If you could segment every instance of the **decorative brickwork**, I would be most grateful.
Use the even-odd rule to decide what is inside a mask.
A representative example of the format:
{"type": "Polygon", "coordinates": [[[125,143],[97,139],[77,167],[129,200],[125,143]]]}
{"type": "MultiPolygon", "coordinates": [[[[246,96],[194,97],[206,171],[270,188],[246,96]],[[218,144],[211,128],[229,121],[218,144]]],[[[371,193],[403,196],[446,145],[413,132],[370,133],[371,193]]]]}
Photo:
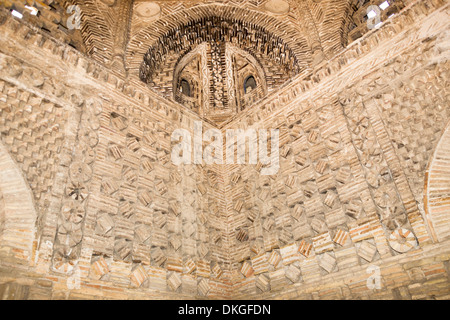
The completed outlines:
{"type": "Polygon", "coordinates": [[[445,1],[399,0],[391,7],[396,16],[383,15],[384,23],[368,32],[359,14],[368,5],[351,1],[226,1],[214,4],[207,1],[151,2],[62,0],[57,9],[79,4],[82,11],[81,35],[87,56],[70,46],[71,32],[63,42],[39,28],[40,17],[16,19],[4,8],[0,9],[0,294],[1,298],[42,299],[273,299],[446,299],[450,296],[448,183],[449,102],[448,97],[448,50],[449,4],[445,1]],[[194,124],[202,120],[203,132],[216,128],[225,138],[228,129],[279,129],[279,171],[268,176],[261,174],[264,164],[175,164],[171,157],[176,141],[171,141],[174,130],[183,129],[194,137],[194,124]],[[380,271],[381,287],[375,290],[367,283],[373,269],[380,271]]]}

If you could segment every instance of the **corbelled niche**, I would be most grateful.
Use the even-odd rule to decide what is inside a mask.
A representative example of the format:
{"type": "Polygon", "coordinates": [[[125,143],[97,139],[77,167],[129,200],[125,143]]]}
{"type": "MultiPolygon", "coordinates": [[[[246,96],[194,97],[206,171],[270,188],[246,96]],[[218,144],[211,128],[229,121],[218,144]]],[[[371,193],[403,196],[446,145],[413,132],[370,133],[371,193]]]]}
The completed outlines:
{"type": "Polygon", "coordinates": [[[219,17],[214,16],[192,21],[167,32],[152,45],[145,55],[140,70],[140,78],[152,87],[169,96],[173,94],[176,101],[186,105],[203,117],[219,125],[258,100],[284,83],[300,72],[301,68],[295,54],[283,40],[267,31],[263,27],[250,23],[245,23],[236,19],[226,19],[219,17]],[[173,78],[161,76],[165,70],[174,68],[173,78]]]}
{"type": "Polygon", "coordinates": [[[368,28],[367,8],[385,1],[314,0],[224,1],[45,1],[37,17],[29,14],[22,1],[4,1],[0,10],[0,298],[5,299],[446,299],[450,298],[449,128],[449,5],[447,0],[389,0],[376,28],[368,28]],[[171,160],[172,132],[183,128],[193,135],[194,123],[203,121],[203,130],[218,129],[225,135],[227,129],[280,129],[279,172],[268,177],[260,174],[264,165],[175,165],[171,160]],[[67,29],[68,9],[75,4],[81,12],[81,29],[67,29]],[[22,19],[12,16],[10,9],[24,13],[22,19]]]}

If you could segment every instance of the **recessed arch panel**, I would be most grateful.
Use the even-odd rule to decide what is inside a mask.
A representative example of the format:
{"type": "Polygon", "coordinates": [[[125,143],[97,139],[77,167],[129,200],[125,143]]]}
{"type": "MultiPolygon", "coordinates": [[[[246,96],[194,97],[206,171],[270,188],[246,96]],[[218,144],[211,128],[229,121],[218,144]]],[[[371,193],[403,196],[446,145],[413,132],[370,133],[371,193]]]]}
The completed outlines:
{"type": "Polygon", "coordinates": [[[450,121],[446,127],[443,134],[429,163],[425,179],[424,204],[427,222],[432,235],[435,241],[443,241],[450,238],[450,121]]]}
{"type": "Polygon", "coordinates": [[[32,255],[33,243],[35,239],[36,229],[36,221],[37,217],[31,191],[24,178],[21,171],[9,154],[6,148],[0,142],[0,191],[2,195],[2,202],[0,216],[0,256],[13,257],[22,260],[30,261],[32,255]]]}

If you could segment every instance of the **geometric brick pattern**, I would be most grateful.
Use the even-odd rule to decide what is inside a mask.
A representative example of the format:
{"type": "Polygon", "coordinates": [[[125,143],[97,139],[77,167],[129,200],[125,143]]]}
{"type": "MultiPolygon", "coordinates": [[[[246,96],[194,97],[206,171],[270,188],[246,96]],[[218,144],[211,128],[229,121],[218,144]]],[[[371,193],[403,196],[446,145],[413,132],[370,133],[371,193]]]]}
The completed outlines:
{"type": "MultiPolygon", "coordinates": [[[[90,52],[101,65],[0,11],[0,139],[20,168],[33,194],[38,215],[34,249],[26,259],[32,264],[20,266],[24,275],[31,270],[33,279],[0,285],[0,292],[32,297],[55,287],[50,284],[55,279],[79,282],[93,294],[104,291],[105,297],[142,297],[150,293],[166,294],[171,297],[247,298],[256,296],[294,298],[307,291],[308,298],[341,297],[428,297],[432,293],[444,298],[449,286],[435,286],[435,279],[442,281],[447,269],[445,243],[429,244],[423,222],[421,194],[426,165],[449,118],[446,83],[448,64],[442,57],[443,35],[434,35],[447,27],[446,19],[432,20],[432,13],[445,14],[441,2],[404,1],[413,7],[403,12],[388,24],[314,69],[309,69],[277,92],[243,110],[222,128],[278,128],[280,133],[280,170],[272,176],[261,176],[262,162],[249,166],[175,166],[170,160],[172,147],[171,134],[176,128],[189,128],[199,117],[182,106],[162,98],[138,81],[135,73],[125,78],[119,65],[125,64],[125,30],[120,30],[120,21],[112,28],[114,36],[105,37],[105,52],[90,52]],[[375,261],[382,267],[383,284],[394,290],[367,293],[365,267],[375,261]],[[21,290],[33,282],[36,276],[40,278],[38,285],[21,290]],[[111,51],[115,47],[116,58],[109,62],[111,51]],[[422,27],[419,33],[402,31],[422,27]],[[442,256],[431,253],[433,249],[442,250],[442,256]],[[336,291],[336,278],[343,286],[336,291]],[[346,281],[350,271],[355,280],[346,281]],[[41,282],[50,270],[53,275],[41,282]]],[[[345,39],[329,40],[344,31],[335,32],[329,1],[305,2],[298,4],[291,2],[293,11],[285,16],[287,23],[310,13],[319,24],[316,30],[310,20],[283,30],[287,38],[292,30],[312,33],[307,43],[299,36],[296,49],[306,44],[309,52],[303,66],[319,61],[342,47],[345,39]]],[[[105,32],[110,26],[106,16],[128,11],[125,0],[110,8],[103,3],[98,7],[90,0],[83,7],[105,11],[99,25],[105,32]]],[[[11,222],[4,191],[0,192],[0,229],[11,222]]],[[[263,61],[270,81],[278,81],[275,66],[263,61]]],[[[338,21],[346,13],[344,2],[336,2],[335,16],[338,21]]],[[[241,5],[262,12],[265,1],[241,5]]],[[[8,270],[15,262],[1,258],[1,270],[8,270]]],[[[169,4],[161,14],[177,10],[177,4],[169,4]]],[[[65,297],[76,298],[79,290],[70,290],[65,297]]],[[[267,21],[268,28],[279,18],[272,16],[267,21]]],[[[91,49],[99,44],[94,41],[87,45],[91,49]]],[[[241,6],[240,1],[230,1],[231,5],[241,6]]],[[[205,130],[215,127],[205,122],[205,130]]],[[[140,28],[132,22],[133,31],[140,28]]]]}

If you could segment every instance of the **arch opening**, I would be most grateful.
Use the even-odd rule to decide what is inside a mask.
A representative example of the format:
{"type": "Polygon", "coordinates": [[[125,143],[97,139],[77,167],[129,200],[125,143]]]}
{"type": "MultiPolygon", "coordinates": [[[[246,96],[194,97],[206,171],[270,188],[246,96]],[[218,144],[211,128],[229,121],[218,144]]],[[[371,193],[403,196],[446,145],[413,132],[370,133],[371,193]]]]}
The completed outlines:
{"type": "Polygon", "coordinates": [[[424,206],[425,212],[425,218],[434,241],[440,242],[450,238],[450,150],[450,121],[446,127],[442,136],[438,143],[435,151],[429,162],[427,170],[425,174],[424,206]]]}
{"type": "Polygon", "coordinates": [[[4,258],[12,258],[29,262],[31,261],[33,248],[33,244],[36,234],[36,222],[37,216],[31,192],[20,170],[4,146],[0,142],[0,255],[4,258]]]}
{"type": "Polygon", "coordinates": [[[253,75],[251,75],[247,77],[244,83],[244,92],[247,93],[252,90],[256,89],[257,86],[256,81],[253,75]]]}
{"type": "Polygon", "coordinates": [[[180,92],[185,95],[189,97],[191,97],[191,88],[189,83],[186,79],[182,79],[180,83],[180,92]]]}

